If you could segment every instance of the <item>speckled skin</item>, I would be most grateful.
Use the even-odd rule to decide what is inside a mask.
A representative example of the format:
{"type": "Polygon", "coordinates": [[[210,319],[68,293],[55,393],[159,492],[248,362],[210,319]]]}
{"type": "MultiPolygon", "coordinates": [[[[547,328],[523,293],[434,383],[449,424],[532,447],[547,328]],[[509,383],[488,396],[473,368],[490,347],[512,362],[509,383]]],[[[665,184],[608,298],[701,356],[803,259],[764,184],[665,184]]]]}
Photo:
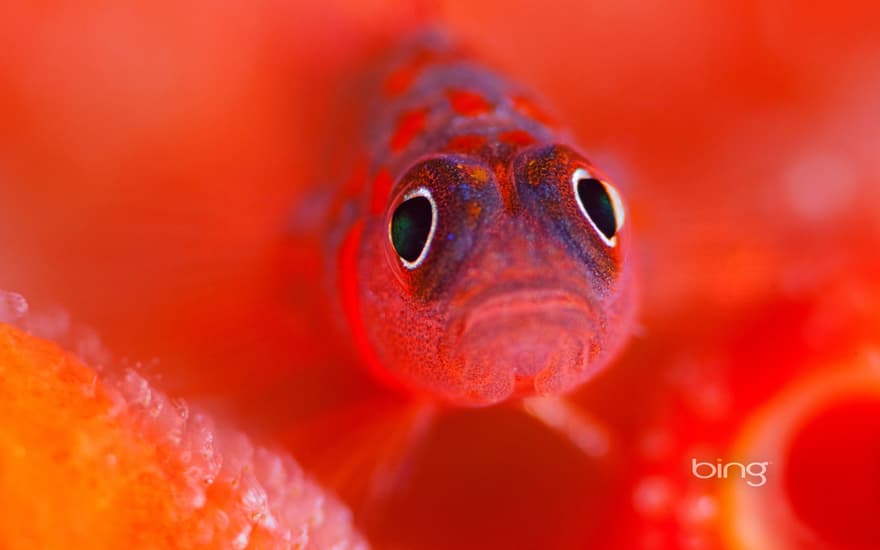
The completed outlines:
{"type": "Polygon", "coordinates": [[[379,376],[426,398],[455,404],[479,406],[534,394],[557,395],[572,390],[603,368],[622,346],[632,326],[632,269],[627,260],[628,236],[625,224],[614,247],[604,244],[578,208],[570,179],[578,166],[605,180],[525,91],[475,61],[440,33],[425,33],[396,49],[370,77],[362,133],[362,161],[340,189],[330,211],[324,251],[329,251],[327,273],[329,286],[340,299],[348,330],[368,366],[379,376]],[[423,265],[410,271],[403,266],[389,241],[389,220],[406,193],[420,186],[430,189],[438,208],[437,230],[423,265]]]}

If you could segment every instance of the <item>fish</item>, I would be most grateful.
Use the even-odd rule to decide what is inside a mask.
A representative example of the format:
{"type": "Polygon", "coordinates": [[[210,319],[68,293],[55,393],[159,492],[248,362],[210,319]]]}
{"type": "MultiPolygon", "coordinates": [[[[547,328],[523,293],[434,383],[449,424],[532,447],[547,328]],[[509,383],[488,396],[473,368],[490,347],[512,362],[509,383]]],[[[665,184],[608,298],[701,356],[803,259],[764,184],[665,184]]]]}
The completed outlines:
{"type": "Polygon", "coordinates": [[[340,117],[336,147],[347,151],[334,156],[336,164],[352,158],[340,183],[322,188],[324,199],[304,202],[319,238],[321,283],[316,292],[335,305],[342,339],[353,344],[362,365],[382,383],[421,400],[459,407],[482,407],[522,398],[563,395],[572,392],[607,367],[624,347],[632,329],[636,302],[629,227],[623,195],[609,177],[583,155],[562,122],[525,87],[507,79],[446,33],[431,28],[414,34],[381,58],[349,95],[350,115],[340,117]]]}

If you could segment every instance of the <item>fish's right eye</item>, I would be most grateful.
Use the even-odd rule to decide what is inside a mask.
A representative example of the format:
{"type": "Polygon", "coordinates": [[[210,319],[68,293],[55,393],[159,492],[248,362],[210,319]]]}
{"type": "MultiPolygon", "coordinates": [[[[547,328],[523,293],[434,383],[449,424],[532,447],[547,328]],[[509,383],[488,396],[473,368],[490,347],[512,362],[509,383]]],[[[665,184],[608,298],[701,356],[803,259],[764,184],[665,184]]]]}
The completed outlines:
{"type": "Polygon", "coordinates": [[[437,222],[437,206],[428,188],[421,187],[405,195],[404,199],[395,209],[389,224],[389,237],[391,244],[404,267],[410,270],[418,268],[426,259],[436,230],[437,222]]]}

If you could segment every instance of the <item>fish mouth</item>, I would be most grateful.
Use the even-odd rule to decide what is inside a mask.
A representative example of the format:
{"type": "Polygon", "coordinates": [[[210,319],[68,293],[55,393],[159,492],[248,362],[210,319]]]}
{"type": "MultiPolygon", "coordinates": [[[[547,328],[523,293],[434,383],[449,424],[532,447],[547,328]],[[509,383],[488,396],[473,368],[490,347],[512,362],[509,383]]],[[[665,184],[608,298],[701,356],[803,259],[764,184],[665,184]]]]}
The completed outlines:
{"type": "Polygon", "coordinates": [[[573,389],[589,375],[591,358],[597,353],[598,327],[596,312],[582,292],[559,285],[547,286],[514,285],[487,291],[466,303],[460,316],[450,324],[449,333],[462,387],[467,388],[469,398],[481,404],[495,403],[513,396],[544,395],[557,395],[573,389]]]}

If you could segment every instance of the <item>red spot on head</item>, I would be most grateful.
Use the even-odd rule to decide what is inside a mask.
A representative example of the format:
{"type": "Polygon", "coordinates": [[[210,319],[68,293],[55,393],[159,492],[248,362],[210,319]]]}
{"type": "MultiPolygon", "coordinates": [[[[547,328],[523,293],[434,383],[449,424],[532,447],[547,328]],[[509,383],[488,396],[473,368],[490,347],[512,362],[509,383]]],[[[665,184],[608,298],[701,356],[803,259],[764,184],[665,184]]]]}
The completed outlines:
{"type": "Polygon", "coordinates": [[[512,98],[512,102],[514,109],[521,113],[521,114],[546,126],[555,126],[556,124],[555,120],[529,98],[525,96],[516,96],[512,98]]]}
{"type": "Polygon", "coordinates": [[[365,158],[360,158],[356,161],[354,170],[346,181],[341,191],[332,204],[330,212],[330,219],[336,219],[343,205],[348,201],[355,198],[361,197],[367,181],[367,162],[365,158]]]}
{"type": "Polygon", "coordinates": [[[422,109],[406,112],[400,115],[398,119],[397,126],[391,138],[389,146],[395,152],[403,150],[411,141],[416,136],[424,129],[427,117],[427,109],[422,109]]]}
{"type": "Polygon", "coordinates": [[[529,133],[522,130],[513,130],[498,134],[498,139],[502,142],[514,146],[525,146],[534,143],[534,138],[529,133]]]}
{"type": "Polygon", "coordinates": [[[384,84],[385,93],[390,96],[397,96],[405,92],[411,85],[424,68],[430,64],[434,57],[431,52],[422,50],[418,52],[405,64],[390,74],[384,84]]]}
{"type": "Polygon", "coordinates": [[[447,144],[447,149],[451,152],[470,154],[477,154],[480,150],[486,146],[487,141],[484,136],[476,135],[462,135],[451,138],[447,144]]]}
{"type": "Polygon", "coordinates": [[[416,52],[405,63],[388,75],[383,86],[385,94],[390,97],[396,97],[406,92],[422,72],[431,65],[438,65],[473,56],[471,50],[460,45],[456,45],[445,49],[440,50],[422,49],[416,52]]]}
{"type": "Polygon", "coordinates": [[[393,182],[389,172],[385,169],[380,169],[375,178],[372,189],[370,205],[370,211],[374,214],[379,214],[383,212],[389,198],[393,182]]]}
{"type": "Polygon", "coordinates": [[[486,99],[479,94],[462,90],[448,90],[446,94],[450,102],[452,109],[458,114],[466,116],[476,116],[487,112],[493,107],[486,99]]]}

